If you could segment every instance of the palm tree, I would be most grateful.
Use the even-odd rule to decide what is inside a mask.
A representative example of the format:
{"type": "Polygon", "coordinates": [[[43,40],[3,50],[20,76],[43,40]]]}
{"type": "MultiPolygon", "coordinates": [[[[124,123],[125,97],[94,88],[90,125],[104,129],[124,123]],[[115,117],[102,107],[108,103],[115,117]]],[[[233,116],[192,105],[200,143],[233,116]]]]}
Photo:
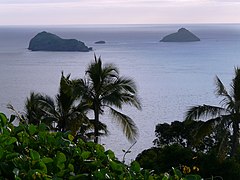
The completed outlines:
{"type": "Polygon", "coordinates": [[[29,124],[33,124],[37,125],[41,123],[43,115],[42,109],[42,105],[39,102],[47,98],[43,95],[39,93],[31,92],[29,97],[27,99],[25,103],[25,114],[24,118],[29,124]]]}
{"type": "Polygon", "coordinates": [[[216,75],[216,95],[222,97],[222,101],[220,102],[221,106],[216,106],[206,105],[196,106],[192,107],[187,111],[185,121],[194,120],[198,120],[201,118],[207,119],[202,127],[199,129],[197,134],[201,134],[202,136],[215,130],[221,128],[222,131],[221,138],[219,145],[220,150],[222,148],[226,150],[226,146],[222,145],[227,143],[230,147],[230,157],[236,156],[237,150],[239,146],[239,141],[240,133],[239,135],[240,112],[240,69],[235,67],[235,76],[232,80],[229,93],[221,81],[216,75]],[[229,132],[231,133],[230,138],[229,142],[228,136],[229,132]]]}
{"type": "Polygon", "coordinates": [[[25,106],[26,112],[25,116],[29,123],[38,124],[41,122],[43,122],[48,125],[53,129],[59,131],[63,131],[71,130],[74,135],[78,131],[82,124],[88,124],[88,119],[86,115],[88,108],[89,107],[78,99],[78,95],[74,90],[75,83],[76,85],[76,80],[70,80],[70,74],[66,77],[62,74],[61,78],[60,83],[59,93],[57,95],[55,100],[47,95],[43,95],[39,93],[31,93],[30,98],[27,99],[25,106]],[[54,124],[58,124],[55,127],[54,124]]]}
{"type": "Polygon", "coordinates": [[[85,101],[89,106],[89,108],[93,111],[94,115],[94,142],[98,143],[99,132],[100,128],[99,129],[100,121],[99,116],[104,113],[104,109],[107,108],[110,110],[111,115],[113,115],[115,120],[122,126],[123,132],[126,136],[128,140],[133,141],[135,140],[138,134],[138,130],[134,122],[131,118],[119,111],[121,110],[124,104],[128,104],[133,106],[137,108],[137,109],[141,109],[141,105],[139,100],[137,96],[137,91],[136,86],[133,80],[125,77],[119,76],[119,72],[116,66],[112,64],[107,64],[103,65],[100,57],[98,58],[94,55],[94,62],[90,63],[86,71],[86,76],[84,79],[80,79],[80,87],[79,91],[85,101]]]}

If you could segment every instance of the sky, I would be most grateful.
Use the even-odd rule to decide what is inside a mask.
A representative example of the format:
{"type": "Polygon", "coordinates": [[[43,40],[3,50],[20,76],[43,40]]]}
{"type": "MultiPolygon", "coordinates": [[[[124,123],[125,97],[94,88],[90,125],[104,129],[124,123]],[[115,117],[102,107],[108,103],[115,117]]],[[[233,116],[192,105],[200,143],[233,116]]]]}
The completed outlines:
{"type": "Polygon", "coordinates": [[[180,24],[187,23],[185,24],[196,23],[240,23],[240,0],[0,0],[0,25],[62,25],[67,24],[71,25],[80,24],[180,24]]]}

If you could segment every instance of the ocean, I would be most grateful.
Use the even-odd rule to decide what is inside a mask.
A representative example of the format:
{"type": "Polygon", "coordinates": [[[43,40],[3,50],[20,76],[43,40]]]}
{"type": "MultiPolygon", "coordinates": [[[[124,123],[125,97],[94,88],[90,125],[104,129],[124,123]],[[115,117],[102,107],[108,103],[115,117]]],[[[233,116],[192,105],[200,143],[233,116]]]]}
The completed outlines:
{"type": "MultiPolygon", "coordinates": [[[[126,160],[129,162],[133,159],[142,151],[153,146],[152,142],[155,138],[154,128],[158,123],[169,122],[176,120],[183,121],[185,113],[190,106],[204,104],[219,105],[220,100],[214,94],[214,79],[216,74],[228,88],[234,75],[234,67],[240,66],[240,24],[211,24],[179,25],[101,25],[96,26],[92,25],[56,26],[0,26],[0,111],[9,115],[12,113],[5,107],[10,102],[18,112],[24,112],[24,102],[29,95],[31,91],[43,93],[53,97],[57,94],[62,70],[66,74],[71,74],[71,78],[80,78],[84,76],[86,67],[94,59],[94,54],[101,57],[104,63],[114,63],[119,69],[121,75],[127,76],[133,78],[138,86],[139,94],[143,107],[142,112],[127,106],[123,108],[123,112],[132,117],[139,129],[139,137],[137,142],[131,150],[131,153],[126,156],[126,160]],[[63,38],[74,38],[82,41],[88,46],[93,47],[93,51],[89,52],[32,52],[27,49],[30,39],[40,31],[45,31],[53,33],[63,38]],[[185,27],[200,38],[201,42],[179,43],[170,43],[158,42],[166,35],[175,32],[181,27],[185,27]],[[107,44],[94,44],[95,41],[104,40],[107,44]]],[[[124,136],[119,125],[110,118],[107,112],[100,119],[107,124],[110,132],[109,136],[101,138],[100,142],[104,145],[106,149],[111,148],[121,161],[124,154],[122,149],[128,149],[131,145],[124,136]]]]}

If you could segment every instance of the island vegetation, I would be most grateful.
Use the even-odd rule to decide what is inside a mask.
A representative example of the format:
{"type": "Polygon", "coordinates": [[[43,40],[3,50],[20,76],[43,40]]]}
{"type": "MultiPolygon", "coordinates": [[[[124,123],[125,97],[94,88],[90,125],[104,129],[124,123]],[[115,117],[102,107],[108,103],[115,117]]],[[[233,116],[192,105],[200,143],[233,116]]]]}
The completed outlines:
{"type": "Polygon", "coordinates": [[[39,33],[30,40],[28,49],[32,51],[71,51],[88,52],[92,50],[92,48],[87,47],[84,43],[75,39],[64,39],[54,34],[44,31],[39,33]]]}
{"type": "Polygon", "coordinates": [[[185,28],[181,28],[175,33],[173,33],[166,36],[162,38],[163,39],[159,41],[161,42],[191,42],[200,41],[200,39],[194,34],[185,28]]]}
{"type": "Polygon", "coordinates": [[[7,107],[15,112],[8,118],[0,112],[0,176],[4,179],[133,179],[188,180],[213,179],[240,179],[239,137],[240,97],[240,69],[236,68],[229,93],[218,77],[216,77],[216,95],[223,97],[221,107],[206,105],[195,106],[187,110],[185,121],[174,121],[170,124],[166,123],[158,124],[155,131],[156,138],[153,142],[153,147],[145,150],[137,156],[136,160],[126,164],[115,157],[114,152],[105,149],[98,141],[99,136],[108,135],[107,125],[99,117],[107,110],[113,115],[113,119],[119,123],[127,139],[132,142],[137,139],[138,130],[133,120],[121,111],[124,104],[133,106],[141,111],[141,104],[139,100],[136,85],[131,78],[120,76],[118,68],[112,64],[103,64],[101,58],[95,57],[87,68],[85,77],[77,79],[71,79],[70,75],[66,75],[62,72],[58,93],[55,98],[33,91],[26,100],[24,113],[18,113],[11,104],[7,107]],[[89,118],[89,112],[94,114],[93,119],[89,118]],[[19,124],[13,123],[16,119],[19,124]]]}

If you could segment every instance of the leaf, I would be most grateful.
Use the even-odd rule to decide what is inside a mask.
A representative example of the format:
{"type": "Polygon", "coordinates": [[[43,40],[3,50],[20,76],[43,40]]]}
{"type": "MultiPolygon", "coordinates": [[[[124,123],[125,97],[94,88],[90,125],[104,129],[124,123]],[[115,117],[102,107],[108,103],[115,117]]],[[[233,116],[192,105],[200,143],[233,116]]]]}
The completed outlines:
{"type": "Polygon", "coordinates": [[[42,160],[45,164],[50,163],[54,162],[53,161],[53,159],[52,158],[44,157],[46,158],[42,158],[42,160]]]}
{"type": "Polygon", "coordinates": [[[115,171],[122,171],[122,165],[113,161],[110,161],[110,167],[115,171]]]}
{"type": "Polygon", "coordinates": [[[1,127],[4,127],[7,123],[7,118],[5,114],[1,113],[0,114],[0,121],[1,127]]]}
{"type": "Polygon", "coordinates": [[[66,161],[66,157],[64,153],[60,152],[57,152],[57,158],[58,162],[65,162],[66,161]]]}
{"type": "Polygon", "coordinates": [[[102,145],[98,144],[96,144],[95,148],[97,152],[98,155],[103,154],[104,154],[105,149],[104,148],[102,145]]]}
{"type": "Polygon", "coordinates": [[[58,168],[62,170],[63,169],[65,168],[65,164],[64,163],[66,162],[66,158],[65,154],[61,152],[57,152],[56,158],[55,158],[57,165],[58,168]]]}
{"type": "Polygon", "coordinates": [[[182,177],[182,173],[181,172],[179,169],[172,168],[175,176],[178,176],[176,177],[181,178],[182,177]]]}
{"type": "Polygon", "coordinates": [[[115,155],[113,151],[109,150],[108,149],[105,153],[108,157],[110,159],[114,160],[115,159],[115,155]]]}
{"type": "Polygon", "coordinates": [[[84,160],[90,157],[91,153],[92,152],[87,151],[83,151],[81,155],[81,156],[83,159],[84,160]]]}
{"type": "Polygon", "coordinates": [[[20,125],[16,127],[15,127],[14,131],[16,135],[17,134],[25,130],[23,125],[20,125]]]}
{"type": "Polygon", "coordinates": [[[30,124],[28,128],[29,132],[29,133],[31,136],[36,133],[37,129],[37,127],[35,125],[31,124],[30,124]]]}
{"type": "Polygon", "coordinates": [[[36,165],[38,169],[40,169],[42,172],[47,173],[47,168],[44,162],[40,161],[36,164],[36,165]]]}
{"type": "Polygon", "coordinates": [[[130,165],[131,170],[133,170],[135,172],[139,173],[140,171],[140,166],[138,162],[134,161],[131,163],[131,167],[130,165]]]}
{"type": "Polygon", "coordinates": [[[73,164],[69,164],[68,167],[68,169],[72,172],[74,172],[74,168],[73,164]]]}
{"type": "Polygon", "coordinates": [[[70,134],[68,134],[68,139],[71,141],[75,140],[74,139],[74,137],[70,134]]]}
{"type": "Polygon", "coordinates": [[[11,123],[15,120],[16,116],[15,115],[11,115],[10,118],[9,123],[11,123]]]}
{"type": "Polygon", "coordinates": [[[10,139],[9,137],[5,143],[6,145],[10,145],[16,142],[18,140],[14,137],[11,137],[10,139]]]}
{"type": "Polygon", "coordinates": [[[36,161],[40,160],[40,156],[38,152],[34,150],[30,149],[30,158],[31,156],[32,160],[36,160],[36,161]]]}

